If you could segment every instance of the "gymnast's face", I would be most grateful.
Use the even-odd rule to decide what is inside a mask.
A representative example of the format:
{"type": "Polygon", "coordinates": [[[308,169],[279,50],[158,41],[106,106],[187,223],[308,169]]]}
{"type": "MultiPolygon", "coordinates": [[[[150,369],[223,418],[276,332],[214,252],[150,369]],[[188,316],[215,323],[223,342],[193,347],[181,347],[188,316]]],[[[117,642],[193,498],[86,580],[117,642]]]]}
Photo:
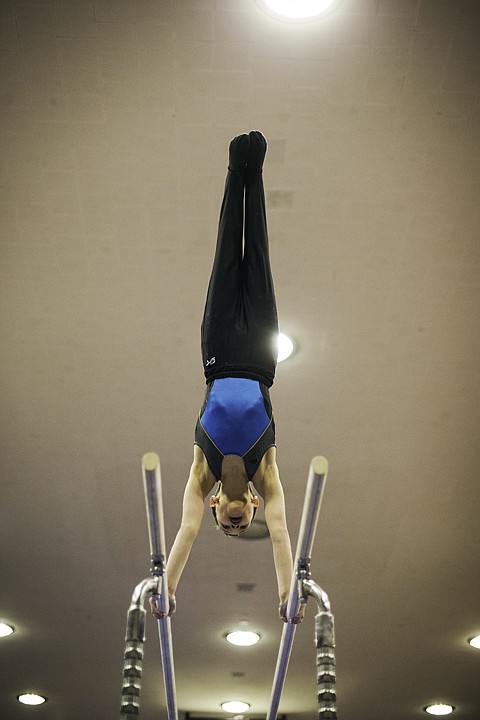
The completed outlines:
{"type": "Polygon", "coordinates": [[[218,505],[216,507],[216,515],[219,526],[225,534],[236,536],[243,534],[249,527],[253,519],[255,507],[253,498],[249,497],[245,501],[241,500],[237,500],[232,502],[222,501],[224,499],[220,496],[218,505]]]}

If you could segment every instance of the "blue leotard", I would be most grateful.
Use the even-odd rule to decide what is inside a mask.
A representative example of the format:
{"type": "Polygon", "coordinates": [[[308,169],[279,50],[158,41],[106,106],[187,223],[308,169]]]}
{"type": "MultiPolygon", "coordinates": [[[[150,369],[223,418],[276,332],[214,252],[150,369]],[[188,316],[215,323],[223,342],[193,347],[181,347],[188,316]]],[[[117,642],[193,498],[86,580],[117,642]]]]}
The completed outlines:
{"type": "Polygon", "coordinates": [[[232,454],[242,457],[248,478],[252,479],[266,451],[275,444],[275,428],[268,388],[258,381],[246,378],[229,377],[214,380],[208,385],[204,401],[195,430],[195,442],[205,454],[209,466],[217,481],[221,479],[223,456],[232,454]]]}

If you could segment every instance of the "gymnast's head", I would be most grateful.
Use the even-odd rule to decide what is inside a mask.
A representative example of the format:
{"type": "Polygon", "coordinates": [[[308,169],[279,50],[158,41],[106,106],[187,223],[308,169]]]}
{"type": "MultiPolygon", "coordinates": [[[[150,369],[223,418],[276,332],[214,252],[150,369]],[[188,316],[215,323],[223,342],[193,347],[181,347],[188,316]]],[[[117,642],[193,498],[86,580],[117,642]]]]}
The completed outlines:
{"type": "Polygon", "coordinates": [[[245,533],[253,521],[259,504],[259,498],[254,494],[252,484],[248,482],[248,489],[241,499],[235,500],[230,500],[225,494],[222,489],[222,483],[219,482],[215,492],[210,499],[210,505],[217,528],[223,531],[225,535],[237,537],[245,533]]]}

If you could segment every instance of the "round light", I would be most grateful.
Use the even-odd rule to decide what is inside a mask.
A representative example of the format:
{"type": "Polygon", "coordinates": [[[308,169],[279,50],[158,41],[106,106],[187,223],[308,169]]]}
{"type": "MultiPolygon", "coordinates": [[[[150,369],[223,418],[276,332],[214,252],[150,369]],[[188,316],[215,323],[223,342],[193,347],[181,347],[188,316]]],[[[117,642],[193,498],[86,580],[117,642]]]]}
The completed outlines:
{"type": "Polygon", "coordinates": [[[227,701],[229,702],[222,703],[221,707],[225,712],[238,713],[246,712],[251,707],[248,703],[240,701],[227,701]]]}
{"type": "Polygon", "coordinates": [[[19,695],[17,698],[22,704],[29,705],[38,705],[42,704],[46,702],[46,698],[37,694],[29,693],[19,695]]]}
{"type": "Polygon", "coordinates": [[[0,637],[4,637],[8,636],[14,632],[14,628],[13,627],[9,625],[4,623],[0,623],[0,637]]]}
{"type": "Polygon", "coordinates": [[[260,640],[260,636],[258,633],[251,631],[231,631],[226,636],[227,641],[232,644],[238,646],[251,646],[256,644],[260,640]]]}
{"type": "Polygon", "coordinates": [[[468,641],[471,646],[475,648],[480,649],[480,635],[477,635],[477,636],[470,638],[469,641],[468,641]]]}
{"type": "Polygon", "coordinates": [[[293,341],[289,337],[283,333],[279,333],[278,338],[278,349],[277,362],[281,362],[287,359],[292,354],[294,347],[293,341]]]}
{"type": "Polygon", "coordinates": [[[429,714],[437,716],[441,716],[450,714],[454,711],[454,707],[448,704],[438,703],[440,704],[433,704],[425,708],[425,711],[429,714]]]}
{"type": "Polygon", "coordinates": [[[264,0],[264,4],[275,13],[288,18],[299,19],[307,19],[319,15],[328,9],[332,4],[334,0],[264,0]]]}

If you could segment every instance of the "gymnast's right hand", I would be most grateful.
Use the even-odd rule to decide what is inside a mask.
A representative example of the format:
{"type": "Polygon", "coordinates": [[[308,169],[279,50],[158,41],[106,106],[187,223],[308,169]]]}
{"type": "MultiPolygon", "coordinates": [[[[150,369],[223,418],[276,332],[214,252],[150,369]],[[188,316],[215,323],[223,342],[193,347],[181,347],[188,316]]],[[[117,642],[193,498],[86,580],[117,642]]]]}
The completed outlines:
{"type": "MultiPolygon", "coordinates": [[[[151,612],[157,619],[163,619],[165,615],[162,611],[160,611],[156,604],[155,598],[159,596],[150,596],[149,600],[151,612]]],[[[176,610],[176,600],[174,595],[169,595],[169,606],[168,617],[172,616],[176,610]]]]}

